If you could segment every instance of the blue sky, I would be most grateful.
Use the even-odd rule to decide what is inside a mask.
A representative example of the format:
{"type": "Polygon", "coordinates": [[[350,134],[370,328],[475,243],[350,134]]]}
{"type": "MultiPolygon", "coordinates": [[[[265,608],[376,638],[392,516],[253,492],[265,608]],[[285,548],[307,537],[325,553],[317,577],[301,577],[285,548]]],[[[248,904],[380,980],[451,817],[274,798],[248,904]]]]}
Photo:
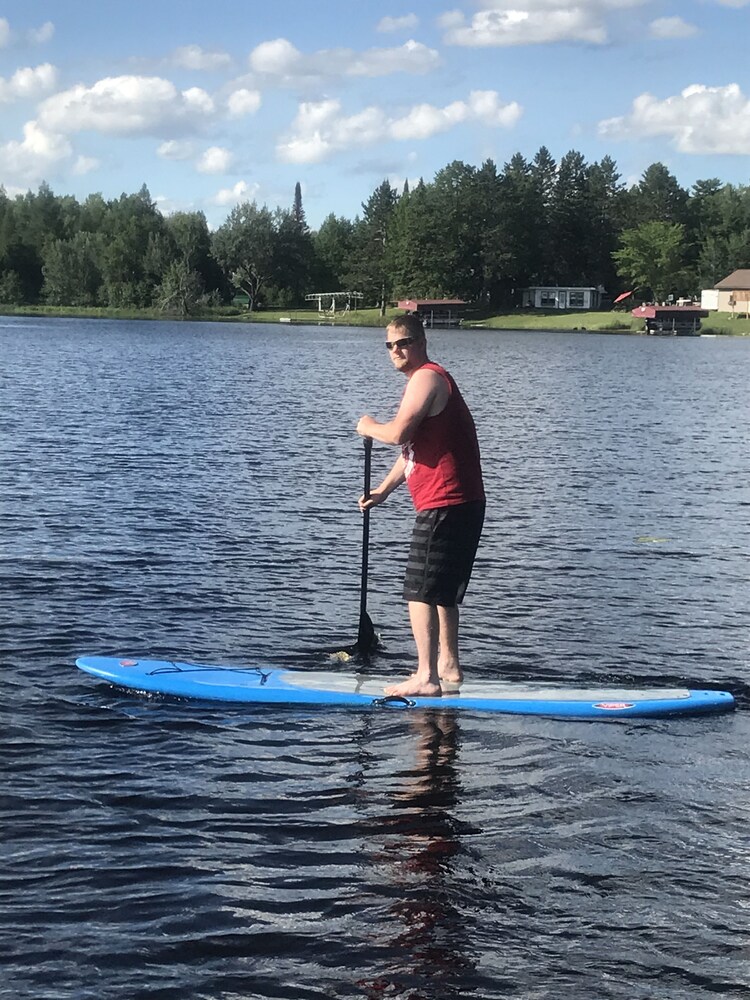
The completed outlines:
{"type": "Polygon", "coordinates": [[[0,2],[0,181],[10,195],[35,187],[45,179],[57,194],[118,196],[146,185],[164,212],[201,209],[216,227],[239,200],[290,207],[296,181],[301,182],[307,219],[315,228],[330,211],[353,219],[362,203],[385,177],[398,186],[426,178],[455,158],[476,165],[491,157],[500,167],[517,151],[530,158],[543,143],[557,159],[573,148],[592,161],[611,154],[629,185],[655,160],[663,161],[685,187],[704,177],[750,184],[750,0],[582,0],[567,6],[560,0],[320,0],[274,0],[196,4],[163,0],[100,3],[66,0],[61,3],[0,2]]]}

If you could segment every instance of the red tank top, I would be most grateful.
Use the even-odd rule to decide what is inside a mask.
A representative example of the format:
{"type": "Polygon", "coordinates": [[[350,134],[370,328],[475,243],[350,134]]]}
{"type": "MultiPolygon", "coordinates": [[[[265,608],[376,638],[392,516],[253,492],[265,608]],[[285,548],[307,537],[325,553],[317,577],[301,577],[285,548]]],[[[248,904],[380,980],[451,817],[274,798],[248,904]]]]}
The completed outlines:
{"type": "Polygon", "coordinates": [[[406,481],[417,511],[456,505],[485,499],[480,461],[480,453],[473,418],[452,377],[443,367],[428,361],[422,367],[440,374],[448,383],[450,394],[445,406],[439,414],[426,418],[419,427],[412,441],[403,446],[403,454],[406,461],[406,481]]]}

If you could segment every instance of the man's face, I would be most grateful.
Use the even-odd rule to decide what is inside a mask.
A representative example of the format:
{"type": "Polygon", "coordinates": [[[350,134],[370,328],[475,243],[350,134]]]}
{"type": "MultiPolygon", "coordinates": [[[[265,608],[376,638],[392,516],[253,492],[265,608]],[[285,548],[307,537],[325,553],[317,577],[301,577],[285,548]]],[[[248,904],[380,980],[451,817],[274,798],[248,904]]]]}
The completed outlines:
{"type": "Polygon", "coordinates": [[[405,374],[409,374],[424,361],[425,349],[425,342],[424,337],[413,337],[403,328],[389,326],[386,330],[386,342],[394,367],[405,374]]]}

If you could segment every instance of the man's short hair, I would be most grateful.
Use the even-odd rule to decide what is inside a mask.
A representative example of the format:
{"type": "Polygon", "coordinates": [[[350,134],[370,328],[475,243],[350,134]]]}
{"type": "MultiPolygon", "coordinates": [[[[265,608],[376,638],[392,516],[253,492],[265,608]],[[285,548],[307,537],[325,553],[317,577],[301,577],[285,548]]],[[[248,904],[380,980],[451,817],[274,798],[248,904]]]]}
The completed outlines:
{"type": "Polygon", "coordinates": [[[398,316],[389,323],[389,326],[398,330],[402,330],[416,340],[425,338],[425,332],[423,324],[418,315],[413,313],[407,313],[398,316]]]}

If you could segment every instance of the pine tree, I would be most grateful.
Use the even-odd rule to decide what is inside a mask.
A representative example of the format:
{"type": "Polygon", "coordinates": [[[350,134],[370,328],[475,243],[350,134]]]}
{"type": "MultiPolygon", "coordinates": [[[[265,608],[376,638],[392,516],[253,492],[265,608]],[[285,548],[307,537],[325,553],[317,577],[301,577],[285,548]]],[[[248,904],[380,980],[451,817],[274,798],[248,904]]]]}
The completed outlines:
{"type": "Polygon", "coordinates": [[[587,242],[590,232],[589,169],[582,153],[572,150],[563,157],[559,163],[553,201],[552,224],[552,238],[555,254],[555,283],[564,286],[585,286],[591,282],[587,272],[587,242]]]}
{"type": "Polygon", "coordinates": [[[630,213],[630,224],[636,226],[644,222],[662,222],[683,224],[687,222],[687,208],[688,194],[679,184],[677,180],[662,163],[657,162],[648,167],[637,186],[629,191],[630,213]]]}
{"type": "Polygon", "coordinates": [[[295,185],[293,209],[292,210],[292,217],[295,224],[301,231],[308,232],[308,228],[302,202],[301,186],[299,180],[295,185]]]}
{"type": "Polygon", "coordinates": [[[378,301],[381,315],[385,315],[387,305],[391,291],[392,281],[387,266],[386,249],[389,241],[394,212],[398,199],[397,194],[388,180],[384,180],[363,205],[363,216],[355,222],[355,241],[357,264],[356,270],[357,282],[367,298],[378,301]]]}
{"type": "Polygon", "coordinates": [[[553,234],[552,215],[557,175],[557,166],[548,149],[543,145],[535,155],[531,168],[534,191],[535,210],[533,214],[533,218],[537,231],[536,281],[540,284],[556,283],[556,274],[557,266],[553,234]]]}

